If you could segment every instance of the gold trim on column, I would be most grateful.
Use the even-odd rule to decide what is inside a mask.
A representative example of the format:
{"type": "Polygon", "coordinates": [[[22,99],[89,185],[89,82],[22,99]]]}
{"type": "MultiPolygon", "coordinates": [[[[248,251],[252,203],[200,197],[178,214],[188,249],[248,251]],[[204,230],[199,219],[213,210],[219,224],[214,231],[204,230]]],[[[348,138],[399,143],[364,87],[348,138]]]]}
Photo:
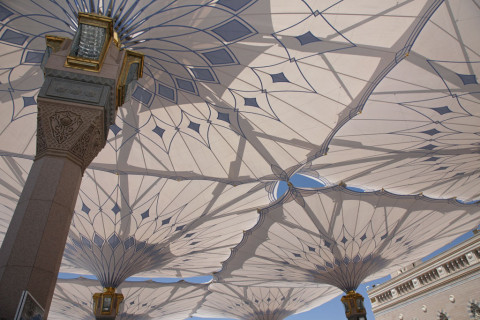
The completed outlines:
{"type": "Polygon", "coordinates": [[[126,50],[123,61],[120,73],[117,84],[116,103],[117,108],[122,105],[125,101],[125,95],[128,84],[126,83],[128,74],[131,66],[136,63],[140,65],[137,71],[137,79],[141,78],[143,75],[144,55],[138,52],[130,50],[126,50]]]}
{"type": "Polygon", "coordinates": [[[46,40],[46,46],[52,48],[52,52],[56,52],[62,49],[63,43],[64,45],[65,40],[68,40],[68,38],[55,36],[51,35],[47,35],[45,36],[46,40]]]}

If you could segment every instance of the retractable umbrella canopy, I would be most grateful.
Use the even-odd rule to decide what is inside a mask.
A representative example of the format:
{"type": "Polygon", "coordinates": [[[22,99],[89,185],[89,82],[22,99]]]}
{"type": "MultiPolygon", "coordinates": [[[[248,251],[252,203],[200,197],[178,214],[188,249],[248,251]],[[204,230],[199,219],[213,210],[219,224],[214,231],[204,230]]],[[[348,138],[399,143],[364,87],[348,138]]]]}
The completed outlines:
{"type": "MultiPolygon", "coordinates": [[[[123,294],[125,299],[121,305],[119,313],[116,319],[163,319],[182,320],[191,317],[203,301],[207,293],[207,284],[195,284],[182,281],[175,283],[159,283],[151,281],[142,281],[140,282],[125,282],[116,290],[123,294]]],[[[97,281],[83,278],[74,279],[58,279],[48,319],[61,319],[90,320],[93,316],[92,312],[93,306],[92,295],[102,290],[97,281]]]]}
{"type": "Polygon", "coordinates": [[[131,274],[175,276],[199,275],[219,270],[229,251],[241,241],[242,231],[253,227],[233,251],[218,278],[236,284],[273,285],[281,287],[331,284],[343,290],[355,289],[361,281],[386,274],[433,251],[478,224],[478,205],[463,205],[453,200],[435,201],[423,196],[400,196],[379,190],[383,187],[396,193],[424,194],[439,198],[458,197],[464,201],[478,200],[478,137],[479,9],[475,2],[458,0],[190,0],[174,1],[132,0],[21,0],[0,2],[0,243],[7,227],[35,155],[37,96],[44,79],[40,65],[44,56],[46,34],[71,38],[78,28],[77,13],[86,12],[112,17],[121,47],[145,53],[144,73],[127,102],[118,109],[115,124],[109,127],[107,144],[85,172],[61,270],[95,274],[104,286],[118,286],[131,274]],[[306,191],[291,187],[287,196],[269,206],[276,181],[287,181],[297,172],[312,172],[334,184],[342,182],[376,192],[356,193],[341,186],[306,191]]]}
{"type": "Polygon", "coordinates": [[[414,194],[422,192],[430,197],[441,198],[456,197],[465,201],[479,200],[480,188],[478,183],[479,167],[480,88],[478,81],[480,74],[480,43],[478,35],[471,31],[480,29],[480,9],[474,1],[444,1],[424,27],[408,56],[385,77],[372,93],[362,113],[351,120],[336,134],[330,145],[328,155],[315,160],[311,168],[316,170],[324,177],[335,183],[342,181],[356,187],[378,190],[383,187],[393,192],[414,194]]]}
{"type": "Polygon", "coordinates": [[[376,278],[387,275],[425,256],[479,225],[478,204],[466,205],[453,200],[435,200],[422,196],[401,196],[383,191],[365,193],[352,191],[340,186],[315,190],[302,190],[293,188],[278,202],[262,210],[259,224],[246,233],[243,240],[235,249],[222,270],[217,276],[220,281],[241,285],[274,285],[289,287],[314,287],[320,284],[330,284],[347,292],[356,289],[362,281],[376,278]]]}
{"type": "Polygon", "coordinates": [[[202,317],[227,318],[250,320],[281,320],[293,314],[308,311],[328,301],[338,295],[340,291],[334,287],[326,285],[318,288],[299,288],[259,287],[242,287],[229,284],[213,283],[208,286],[209,293],[202,305],[197,311],[195,315],[202,317]]]}
{"type": "Polygon", "coordinates": [[[244,230],[251,228],[258,219],[257,208],[268,202],[267,192],[262,184],[246,184],[236,187],[212,181],[178,181],[146,176],[117,175],[95,170],[87,170],[82,185],[65,251],[61,270],[66,272],[95,274],[104,287],[118,287],[123,280],[135,274],[146,276],[183,277],[202,275],[217,271],[221,268],[221,262],[228,258],[230,251],[242,238],[244,230]]]}
{"type": "Polygon", "coordinates": [[[85,1],[61,0],[44,2],[23,0],[2,3],[0,9],[0,99],[2,103],[0,127],[0,143],[2,154],[32,158],[35,152],[36,95],[43,81],[43,74],[39,66],[45,49],[45,34],[72,37],[77,27],[77,12],[93,12],[114,18],[114,27],[123,46],[146,54],[144,76],[133,92],[132,99],[119,109],[117,122],[111,128],[107,146],[92,164],[93,168],[130,173],[189,179],[203,178],[236,183],[268,178],[277,179],[273,165],[290,174],[307,160],[324,154],[332,133],[360,110],[373,89],[397,63],[403,59],[422,27],[441,1],[385,1],[379,2],[337,1],[279,1],[257,0],[185,1],[105,0],[85,1]]]}

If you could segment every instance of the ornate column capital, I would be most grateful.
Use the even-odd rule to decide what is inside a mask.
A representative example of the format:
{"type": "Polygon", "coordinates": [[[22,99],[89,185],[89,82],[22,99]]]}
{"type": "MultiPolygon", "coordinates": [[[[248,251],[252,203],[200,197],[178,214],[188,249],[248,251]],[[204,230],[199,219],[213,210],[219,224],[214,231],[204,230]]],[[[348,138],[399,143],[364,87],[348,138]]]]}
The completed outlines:
{"type": "Polygon", "coordinates": [[[100,106],[95,106],[55,100],[38,97],[38,109],[37,150],[36,159],[40,158],[46,155],[66,157],[79,165],[83,172],[91,162],[105,145],[106,141],[105,137],[104,108],[100,106]]]}

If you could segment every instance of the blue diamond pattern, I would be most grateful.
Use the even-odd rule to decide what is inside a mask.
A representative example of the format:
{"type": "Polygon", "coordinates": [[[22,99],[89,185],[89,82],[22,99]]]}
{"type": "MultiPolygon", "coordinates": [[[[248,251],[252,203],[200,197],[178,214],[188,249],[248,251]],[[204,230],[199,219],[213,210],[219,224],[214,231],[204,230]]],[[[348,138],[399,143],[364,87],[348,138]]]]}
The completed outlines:
{"type": "Polygon", "coordinates": [[[145,212],[141,214],[142,220],[148,217],[149,217],[149,210],[145,211],[145,212]]]}
{"type": "Polygon", "coordinates": [[[436,171],[440,171],[448,169],[448,167],[440,167],[436,169],[434,170],[436,171]]]}
{"type": "Polygon", "coordinates": [[[23,97],[24,107],[29,107],[27,106],[35,105],[37,104],[34,98],[35,97],[23,97]]]}
{"type": "Polygon", "coordinates": [[[314,252],[315,252],[315,248],[308,246],[309,251],[314,252]]]}
{"type": "Polygon", "coordinates": [[[302,46],[313,42],[317,42],[321,41],[320,39],[316,37],[309,31],[306,33],[296,37],[296,38],[300,43],[302,46]]]}
{"type": "Polygon", "coordinates": [[[89,214],[90,210],[90,208],[83,203],[82,204],[82,208],[81,210],[87,214],[89,214]]]}
{"type": "Polygon", "coordinates": [[[381,235],[381,240],[383,240],[389,235],[387,233],[385,234],[382,236],[381,235]]]}
{"type": "Polygon", "coordinates": [[[102,247],[105,241],[103,238],[96,233],[94,235],[93,242],[100,248],[102,247]]]}
{"type": "Polygon", "coordinates": [[[1,41],[4,41],[12,44],[19,45],[23,45],[27,39],[28,38],[27,36],[17,32],[7,29],[0,38],[1,41]]]}
{"type": "Polygon", "coordinates": [[[344,236],[343,239],[340,241],[344,244],[348,241],[344,236]]]}
{"type": "Polygon", "coordinates": [[[427,145],[423,147],[419,148],[420,149],[428,150],[432,150],[438,146],[431,144],[430,144],[428,145],[427,145]]]}
{"type": "Polygon", "coordinates": [[[190,121],[190,124],[189,122],[188,128],[189,128],[197,132],[198,134],[199,132],[200,124],[190,121]]]}
{"type": "Polygon", "coordinates": [[[0,21],[2,21],[12,15],[13,13],[7,9],[3,6],[0,5],[0,21]]]}
{"type": "Polygon", "coordinates": [[[236,19],[234,19],[218,27],[213,29],[212,31],[221,37],[228,42],[234,41],[244,37],[252,33],[252,31],[236,19]]]}
{"type": "Polygon", "coordinates": [[[169,224],[171,219],[171,217],[168,218],[163,220],[162,221],[162,225],[169,224]]]}
{"type": "Polygon", "coordinates": [[[436,129],[431,129],[429,130],[421,132],[429,135],[432,136],[441,132],[436,129]]]}
{"type": "Polygon", "coordinates": [[[121,130],[121,128],[119,127],[115,124],[114,124],[110,126],[110,130],[114,133],[115,137],[121,130]]]}
{"type": "Polygon", "coordinates": [[[142,88],[137,86],[137,87],[133,94],[132,95],[135,99],[144,104],[148,104],[152,96],[152,93],[148,92],[148,91],[142,88]]]}
{"type": "Polygon", "coordinates": [[[245,102],[245,106],[250,106],[259,108],[259,106],[257,102],[256,98],[244,98],[245,102]]]}
{"type": "Polygon", "coordinates": [[[152,130],[152,131],[162,138],[165,131],[165,130],[157,126],[152,130]]]}
{"type": "Polygon", "coordinates": [[[132,237],[130,237],[124,241],[124,246],[126,250],[127,250],[133,246],[134,246],[135,242],[134,238],[132,237]]]}
{"type": "Polygon", "coordinates": [[[477,80],[475,75],[471,75],[457,74],[460,78],[464,85],[474,84],[478,84],[477,80]]]}
{"type": "Polygon", "coordinates": [[[229,114],[227,113],[218,112],[218,114],[217,119],[220,120],[230,123],[229,114]]]}
{"type": "Polygon", "coordinates": [[[301,258],[301,255],[296,253],[293,253],[294,256],[299,258],[300,256],[301,258]]]}
{"type": "Polygon", "coordinates": [[[431,158],[424,160],[427,161],[436,161],[441,158],[437,157],[429,157],[431,158]]]}
{"type": "Polygon", "coordinates": [[[175,231],[179,231],[183,229],[185,226],[186,225],[181,225],[183,226],[177,226],[175,230],[175,231]]]}
{"type": "Polygon", "coordinates": [[[201,68],[193,68],[189,69],[191,70],[195,78],[199,80],[210,81],[214,81],[215,79],[210,70],[209,69],[201,68]]]}
{"type": "Polygon", "coordinates": [[[449,108],[448,106],[443,106],[445,107],[441,107],[433,108],[433,110],[434,110],[440,114],[442,115],[448,113],[452,112],[449,108]]]}
{"type": "Polygon", "coordinates": [[[189,81],[182,79],[177,78],[176,81],[179,88],[184,90],[187,91],[194,93],[196,92],[193,83],[190,81],[189,81]]]}
{"type": "Polygon", "coordinates": [[[115,233],[111,235],[108,240],[109,245],[114,249],[119,245],[121,241],[120,240],[116,234],[115,233]]]}
{"type": "Polygon", "coordinates": [[[367,238],[366,233],[359,239],[362,241],[363,241],[367,238]]]}
{"type": "Polygon", "coordinates": [[[219,49],[214,51],[206,52],[202,53],[208,60],[211,64],[216,65],[229,64],[234,63],[234,60],[227,50],[223,49],[219,49]]]}
{"type": "Polygon", "coordinates": [[[160,96],[164,97],[170,100],[174,101],[175,95],[174,91],[172,88],[159,84],[158,87],[159,92],[158,92],[160,96]]]}
{"type": "Polygon", "coordinates": [[[26,56],[25,61],[27,63],[41,63],[43,59],[44,53],[29,51],[26,56]]]}
{"type": "Polygon", "coordinates": [[[283,72],[277,74],[273,74],[271,75],[273,83],[280,82],[289,82],[287,78],[285,76],[283,72]]]}
{"type": "Polygon", "coordinates": [[[112,209],[112,213],[113,211],[115,215],[119,213],[117,212],[120,212],[121,209],[120,208],[116,202],[113,208],[112,209]]]}

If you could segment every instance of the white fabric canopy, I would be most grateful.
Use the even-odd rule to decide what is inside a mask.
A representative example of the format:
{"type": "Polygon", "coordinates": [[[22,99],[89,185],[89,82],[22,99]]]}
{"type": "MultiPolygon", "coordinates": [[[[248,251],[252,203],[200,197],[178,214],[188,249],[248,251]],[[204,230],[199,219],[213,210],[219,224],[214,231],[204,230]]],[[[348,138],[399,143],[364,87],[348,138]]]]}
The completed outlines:
{"type": "MultiPolygon", "coordinates": [[[[259,217],[255,209],[268,207],[278,181],[288,181],[294,173],[314,174],[317,180],[333,184],[341,182],[366,190],[386,189],[399,194],[424,194],[438,198],[456,197],[465,201],[480,200],[478,158],[480,70],[479,6],[475,0],[215,0],[152,1],[148,0],[20,0],[0,2],[0,244],[35,156],[37,95],[44,79],[40,66],[47,34],[72,38],[77,28],[77,12],[93,12],[113,17],[123,46],[146,54],[144,75],[129,100],[118,112],[115,124],[110,127],[106,147],[85,172],[62,265],[62,272],[94,273],[104,285],[118,285],[130,275],[182,277],[216,272],[242,238],[242,232],[254,226],[259,217]]],[[[434,201],[424,197],[402,197],[384,192],[357,194],[340,187],[316,191],[291,189],[287,197],[260,213],[261,221],[236,248],[220,276],[236,284],[262,284],[288,286],[329,283],[345,290],[357,286],[362,280],[388,273],[423,256],[479,224],[478,206],[464,206],[452,200],[434,201]]]]}
{"type": "Polygon", "coordinates": [[[326,285],[318,288],[291,288],[243,287],[227,284],[215,283],[211,283],[208,288],[209,293],[195,315],[201,317],[228,318],[247,320],[281,320],[293,314],[304,312],[312,309],[328,301],[341,293],[341,291],[331,286],[326,285]]]}
{"type": "Polygon", "coordinates": [[[394,192],[415,194],[422,192],[430,197],[441,198],[456,197],[465,201],[479,200],[480,186],[477,181],[480,176],[478,164],[480,160],[480,87],[477,80],[480,75],[480,36],[472,30],[480,30],[480,12],[478,3],[471,1],[445,1],[426,24],[415,42],[409,55],[384,78],[371,95],[362,113],[342,127],[330,144],[328,155],[315,160],[311,168],[317,170],[324,177],[335,183],[342,181],[355,187],[378,190],[383,187],[394,192]]]}
{"type": "Polygon", "coordinates": [[[115,29],[119,32],[123,45],[146,54],[144,76],[129,102],[119,109],[116,124],[111,127],[107,146],[94,161],[93,168],[129,173],[167,176],[174,178],[207,178],[236,183],[275,177],[272,165],[290,173],[310,158],[323,154],[330,136],[362,106],[377,83],[403,58],[421,27],[441,1],[386,1],[370,3],[366,1],[303,1],[299,0],[177,1],[170,3],[142,0],[83,1],[61,0],[44,2],[20,0],[2,3],[0,9],[0,66],[0,99],[2,103],[0,126],[0,151],[6,155],[33,157],[35,151],[36,95],[44,79],[39,64],[45,48],[44,35],[49,34],[71,37],[76,29],[76,12],[91,12],[102,13],[116,18],[115,29]]]}
{"type": "Polygon", "coordinates": [[[87,170],[84,176],[72,223],[61,270],[65,272],[82,273],[86,271],[96,275],[104,287],[117,287],[123,280],[135,274],[146,276],[181,277],[204,275],[219,270],[223,261],[228,258],[230,251],[241,239],[243,235],[242,231],[253,227],[258,217],[256,210],[269,201],[263,184],[244,184],[236,187],[212,181],[178,181],[147,176],[118,175],[94,170],[87,170]]]}
{"type": "Polygon", "coordinates": [[[366,193],[352,191],[340,186],[316,190],[302,190],[293,188],[276,203],[262,210],[259,222],[255,227],[245,233],[244,238],[224,264],[222,271],[215,276],[221,281],[241,285],[274,285],[286,287],[314,287],[320,284],[330,284],[346,292],[356,289],[361,282],[387,275],[423,257],[476,227],[479,221],[479,204],[471,205],[462,204],[454,200],[434,200],[421,196],[401,196],[382,191],[366,193]]]}
{"type": "MultiPolygon", "coordinates": [[[[148,281],[140,282],[124,282],[115,292],[123,294],[125,299],[120,305],[119,312],[116,318],[120,320],[135,319],[161,319],[182,320],[191,317],[196,311],[207,294],[207,284],[195,284],[182,281],[168,284],[148,281]]],[[[93,301],[92,297],[94,293],[101,293],[103,289],[96,280],[80,278],[74,279],[58,279],[48,319],[57,319],[92,320],[93,301]]]]}

